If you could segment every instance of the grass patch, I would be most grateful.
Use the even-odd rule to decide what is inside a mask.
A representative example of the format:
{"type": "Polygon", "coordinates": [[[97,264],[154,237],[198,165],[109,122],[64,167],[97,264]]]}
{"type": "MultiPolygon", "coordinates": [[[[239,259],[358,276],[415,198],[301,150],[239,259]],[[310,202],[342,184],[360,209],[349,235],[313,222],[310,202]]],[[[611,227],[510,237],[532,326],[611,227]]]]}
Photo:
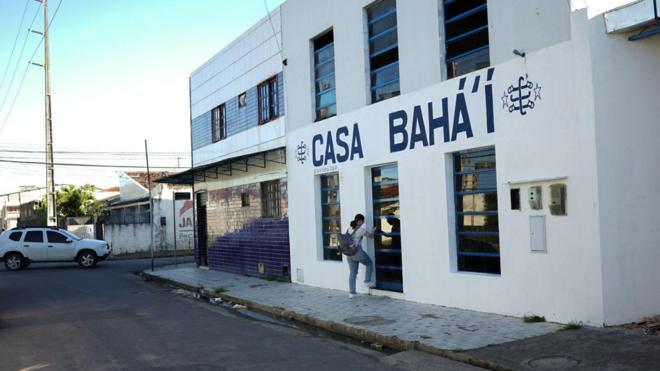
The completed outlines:
{"type": "Polygon", "coordinates": [[[577,322],[571,321],[564,325],[561,330],[567,331],[565,330],[577,330],[582,328],[583,327],[583,323],[581,322],[577,322]]]}
{"type": "Polygon", "coordinates": [[[532,323],[545,322],[546,320],[544,316],[541,316],[533,314],[529,314],[522,317],[523,322],[528,323],[532,323]]]}
{"type": "Polygon", "coordinates": [[[227,289],[221,286],[219,287],[215,287],[212,292],[213,294],[218,295],[223,293],[227,291],[227,289]]]}

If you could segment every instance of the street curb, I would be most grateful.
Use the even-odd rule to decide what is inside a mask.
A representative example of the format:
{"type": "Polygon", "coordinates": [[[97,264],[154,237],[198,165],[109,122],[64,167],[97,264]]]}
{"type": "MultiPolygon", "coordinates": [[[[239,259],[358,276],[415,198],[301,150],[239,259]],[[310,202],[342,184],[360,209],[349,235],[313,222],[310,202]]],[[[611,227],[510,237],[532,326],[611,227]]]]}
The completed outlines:
{"type": "Polygon", "coordinates": [[[186,290],[196,292],[209,297],[218,297],[224,300],[245,306],[249,309],[283,319],[294,321],[359,340],[374,343],[379,343],[398,351],[417,350],[436,355],[452,360],[495,371],[513,371],[513,370],[495,363],[477,358],[462,352],[449,350],[422,344],[417,341],[404,340],[394,336],[387,336],[368,330],[354,327],[340,323],[320,319],[309,315],[287,310],[283,308],[266,305],[224,293],[207,289],[202,286],[193,286],[143,271],[142,275],[152,281],[162,283],[167,283],[186,290]]]}

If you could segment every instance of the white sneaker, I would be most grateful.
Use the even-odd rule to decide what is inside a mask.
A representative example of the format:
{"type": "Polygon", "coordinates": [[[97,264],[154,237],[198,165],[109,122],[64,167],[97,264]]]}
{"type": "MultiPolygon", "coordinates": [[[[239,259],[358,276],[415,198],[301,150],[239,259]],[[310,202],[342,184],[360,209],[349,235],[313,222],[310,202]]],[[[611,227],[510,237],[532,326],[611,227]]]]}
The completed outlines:
{"type": "Polygon", "coordinates": [[[366,284],[368,288],[374,288],[376,287],[376,283],[375,280],[371,280],[367,282],[365,282],[365,286],[366,284]]]}
{"type": "Polygon", "coordinates": [[[348,295],[349,299],[355,298],[354,297],[357,295],[349,293],[349,297],[348,295]]]}

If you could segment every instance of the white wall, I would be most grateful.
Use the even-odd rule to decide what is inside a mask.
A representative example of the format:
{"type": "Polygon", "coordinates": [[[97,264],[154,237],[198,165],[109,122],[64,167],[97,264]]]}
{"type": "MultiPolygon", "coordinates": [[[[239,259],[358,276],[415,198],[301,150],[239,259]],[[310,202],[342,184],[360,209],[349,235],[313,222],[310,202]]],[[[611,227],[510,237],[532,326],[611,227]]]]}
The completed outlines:
{"type": "Polygon", "coordinates": [[[658,218],[660,207],[660,154],[657,149],[660,139],[660,35],[631,43],[627,38],[634,33],[606,35],[602,16],[589,20],[590,44],[592,58],[596,120],[596,138],[597,142],[599,197],[603,259],[602,263],[605,316],[604,321],[609,324],[637,321],[642,317],[660,313],[660,297],[657,293],[660,286],[660,225],[658,218]]]}
{"type": "Polygon", "coordinates": [[[421,105],[425,116],[427,103],[432,101],[439,116],[441,97],[449,98],[449,114],[452,121],[459,79],[454,79],[327,120],[322,126],[308,125],[288,133],[289,178],[292,272],[303,269],[305,284],[347,290],[348,269],[346,263],[325,262],[319,259],[319,223],[310,229],[310,220],[318,217],[315,173],[326,170],[339,170],[341,190],[342,226],[347,225],[352,215],[361,211],[371,218],[369,167],[394,162],[398,162],[402,229],[404,298],[409,300],[512,315],[535,313],[554,321],[577,320],[599,325],[603,321],[599,241],[594,132],[589,80],[582,77],[590,70],[581,63],[584,51],[572,43],[562,43],[496,66],[493,81],[495,133],[486,133],[484,94],[485,69],[468,75],[465,92],[475,137],[468,139],[462,133],[455,142],[444,143],[436,130],[436,145],[393,153],[389,152],[388,113],[404,108],[411,120],[414,105],[421,105]],[[456,151],[490,145],[496,148],[502,274],[498,276],[455,271],[455,244],[450,155],[456,151]],[[295,148],[302,141],[311,147],[313,135],[358,122],[365,157],[324,169],[314,168],[310,159],[303,164],[296,162],[295,148]],[[526,116],[503,109],[500,98],[509,86],[525,75],[542,86],[542,98],[526,116]],[[568,189],[568,216],[550,216],[547,207],[548,179],[564,176],[568,189]],[[530,253],[529,219],[530,215],[546,215],[548,253],[530,253]],[[544,210],[530,211],[525,200],[528,185],[543,185],[546,198],[544,210]],[[537,180],[522,184],[523,211],[509,210],[509,182],[537,180]],[[470,92],[477,75],[481,77],[482,84],[476,95],[470,92]]]}
{"type": "Polygon", "coordinates": [[[221,102],[226,101],[255,86],[265,79],[282,71],[282,63],[278,42],[281,46],[280,7],[272,10],[270,19],[265,17],[191,74],[191,113],[193,118],[211,110],[221,102]]]}

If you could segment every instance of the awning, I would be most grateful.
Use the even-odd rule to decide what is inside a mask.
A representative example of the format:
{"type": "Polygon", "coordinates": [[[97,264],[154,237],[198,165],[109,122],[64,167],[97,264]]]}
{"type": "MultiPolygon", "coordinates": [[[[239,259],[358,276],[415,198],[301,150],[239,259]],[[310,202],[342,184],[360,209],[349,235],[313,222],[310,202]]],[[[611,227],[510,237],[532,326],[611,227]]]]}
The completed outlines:
{"type": "Polygon", "coordinates": [[[155,180],[158,183],[182,185],[190,185],[201,182],[205,182],[209,179],[219,179],[220,176],[232,176],[239,173],[246,173],[250,167],[261,168],[266,168],[268,163],[286,164],[286,155],[285,148],[277,148],[279,149],[270,150],[236,157],[192,168],[188,170],[162,178],[155,180]]]}

